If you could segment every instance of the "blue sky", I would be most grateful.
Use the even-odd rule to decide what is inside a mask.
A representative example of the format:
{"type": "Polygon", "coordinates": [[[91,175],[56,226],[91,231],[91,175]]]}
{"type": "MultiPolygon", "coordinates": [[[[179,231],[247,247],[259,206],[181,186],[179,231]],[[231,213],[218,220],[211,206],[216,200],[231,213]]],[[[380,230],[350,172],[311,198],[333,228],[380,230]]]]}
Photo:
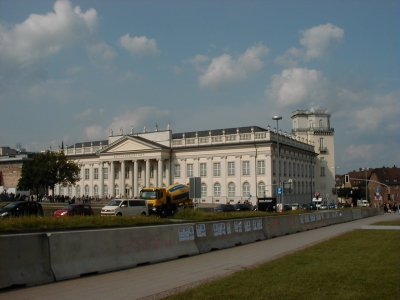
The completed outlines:
{"type": "Polygon", "coordinates": [[[0,0],[0,145],[14,148],[18,142],[29,151],[39,151],[60,145],[71,145],[79,142],[107,139],[109,130],[129,132],[132,125],[137,133],[146,125],[148,131],[153,131],[157,122],[159,130],[165,129],[170,121],[173,133],[256,125],[262,127],[275,125],[272,116],[281,114],[280,129],[290,131],[292,126],[291,113],[298,109],[328,109],[331,114],[331,125],[334,129],[337,173],[345,173],[361,167],[400,166],[399,125],[399,1],[194,1],[26,0],[0,0]]]}

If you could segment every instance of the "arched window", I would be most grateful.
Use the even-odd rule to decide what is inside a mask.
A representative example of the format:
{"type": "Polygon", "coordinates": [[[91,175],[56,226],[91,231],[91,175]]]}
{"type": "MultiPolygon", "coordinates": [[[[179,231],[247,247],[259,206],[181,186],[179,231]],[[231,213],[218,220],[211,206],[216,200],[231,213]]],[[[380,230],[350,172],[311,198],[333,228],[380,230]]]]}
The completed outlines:
{"type": "Polygon", "coordinates": [[[118,185],[115,185],[115,196],[119,196],[120,192],[119,194],[119,189],[118,185]]]}
{"type": "Polygon", "coordinates": [[[231,181],[228,185],[228,196],[230,197],[234,197],[235,195],[235,184],[232,182],[231,181]]]}
{"type": "Polygon", "coordinates": [[[214,197],[220,197],[221,195],[221,187],[219,183],[215,183],[214,186],[214,197]]]}
{"type": "Polygon", "coordinates": [[[81,193],[81,189],[79,185],[77,185],[76,188],[76,196],[79,197],[80,197],[81,193]]]}
{"type": "Polygon", "coordinates": [[[207,185],[204,183],[202,183],[201,186],[201,197],[207,197],[207,185]]]}
{"type": "Polygon", "coordinates": [[[85,195],[89,195],[89,186],[87,185],[85,185],[85,195]]]}
{"type": "Polygon", "coordinates": [[[68,186],[68,196],[71,197],[72,197],[72,186],[70,186],[72,185],[68,186]]]}
{"type": "Polygon", "coordinates": [[[60,186],[59,189],[59,195],[63,195],[64,191],[64,187],[62,186],[60,186]]]}
{"type": "Polygon", "coordinates": [[[262,181],[258,183],[258,196],[260,197],[264,197],[265,195],[265,183],[262,181]]]}
{"type": "Polygon", "coordinates": [[[98,196],[99,189],[97,185],[95,185],[94,188],[94,196],[98,196]]]}
{"type": "Polygon", "coordinates": [[[319,121],[319,127],[322,128],[323,128],[323,124],[324,126],[323,121],[322,119],[320,120],[319,121]]]}
{"type": "Polygon", "coordinates": [[[246,181],[243,185],[243,197],[248,197],[250,194],[250,184],[247,182],[246,181]]]}
{"type": "Polygon", "coordinates": [[[103,190],[104,196],[108,195],[108,186],[106,185],[104,185],[103,190]]]}

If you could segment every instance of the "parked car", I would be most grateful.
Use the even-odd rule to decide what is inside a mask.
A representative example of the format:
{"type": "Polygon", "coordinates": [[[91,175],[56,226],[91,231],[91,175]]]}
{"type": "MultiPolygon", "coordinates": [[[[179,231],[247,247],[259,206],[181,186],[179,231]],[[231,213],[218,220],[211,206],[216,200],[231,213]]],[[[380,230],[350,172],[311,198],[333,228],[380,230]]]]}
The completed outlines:
{"type": "Polygon", "coordinates": [[[53,215],[57,217],[67,216],[82,215],[89,216],[94,215],[94,213],[91,207],[91,205],[87,204],[81,204],[78,203],[74,204],[70,204],[66,206],[59,210],[56,210],[53,215]]]}
{"type": "Polygon", "coordinates": [[[120,199],[112,199],[106,206],[102,208],[101,212],[101,216],[127,216],[142,215],[144,216],[149,214],[149,210],[147,200],[141,199],[128,199],[124,200],[120,199]]]}
{"type": "Polygon", "coordinates": [[[320,210],[324,210],[328,209],[328,207],[327,203],[322,203],[319,208],[320,210]]]}
{"type": "Polygon", "coordinates": [[[236,211],[249,211],[253,210],[253,206],[251,204],[247,203],[238,203],[234,205],[236,211]]]}
{"type": "Polygon", "coordinates": [[[300,209],[300,205],[297,203],[293,203],[292,205],[291,203],[292,209],[293,210],[295,210],[300,209]]]}
{"type": "Polygon", "coordinates": [[[336,206],[333,202],[329,204],[329,209],[335,209],[336,207],[336,206]]]}
{"type": "Polygon", "coordinates": [[[342,207],[345,208],[350,208],[351,206],[351,204],[349,203],[342,203],[342,207]]]}
{"type": "Polygon", "coordinates": [[[361,205],[364,207],[369,207],[369,203],[368,200],[361,200],[361,205]]]}
{"type": "Polygon", "coordinates": [[[17,201],[15,202],[11,202],[0,209],[0,217],[3,218],[13,216],[11,217],[28,216],[43,216],[43,210],[41,204],[37,202],[31,201],[17,201]]]}
{"type": "Polygon", "coordinates": [[[283,209],[283,211],[291,211],[292,209],[292,205],[288,204],[284,204],[283,209]]]}
{"type": "Polygon", "coordinates": [[[211,210],[211,211],[216,212],[235,212],[236,210],[234,205],[226,204],[221,204],[219,205],[211,210]]]}
{"type": "Polygon", "coordinates": [[[317,210],[317,206],[313,203],[309,203],[311,204],[302,204],[301,207],[302,210],[317,210]]]}

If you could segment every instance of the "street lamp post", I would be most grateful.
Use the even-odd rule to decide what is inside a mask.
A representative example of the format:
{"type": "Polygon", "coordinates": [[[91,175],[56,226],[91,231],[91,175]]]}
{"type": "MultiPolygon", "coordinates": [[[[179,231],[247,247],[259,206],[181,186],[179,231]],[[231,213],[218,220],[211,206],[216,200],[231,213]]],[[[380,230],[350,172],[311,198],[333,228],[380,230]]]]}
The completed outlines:
{"type": "Polygon", "coordinates": [[[365,169],[365,174],[366,178],[365,183],[366,181],[366,199],[369,203],[368,198],[368,184],[367,175],[367,171],[370,169],[368,168],[363,168],[364,171],[365,169]]]}
{"type": "MultiPolygon", "coordinates": [[[[281,188],[280,179],[280,157],[279,140],[279,130],[278,123],[282,118],[282,116],[275,116],[271,119],[276,120],[277,124],[276,139],[277,137],[277,149],[278,153],[277,160],[277,176],[278,182],[277,187],[281,188]]],[[[281,203],[281,197],[279,194],[279,203],[281,203]]]]}

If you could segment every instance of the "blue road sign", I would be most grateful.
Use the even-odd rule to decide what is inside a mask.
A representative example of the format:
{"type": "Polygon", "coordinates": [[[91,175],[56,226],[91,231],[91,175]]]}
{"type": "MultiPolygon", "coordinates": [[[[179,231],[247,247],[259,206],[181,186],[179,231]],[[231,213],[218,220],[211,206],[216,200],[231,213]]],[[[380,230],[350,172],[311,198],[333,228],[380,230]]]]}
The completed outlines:
{"type": "Polygon", "coordinates": [[[378,188],[376,188],[376,193],[380,193],[380,189],[378,188]]]}
{"type": "Polygon", "coordinates": [[[282,193],[282,188],[277,188],[277,194],[281,195],[282,193]]]}

